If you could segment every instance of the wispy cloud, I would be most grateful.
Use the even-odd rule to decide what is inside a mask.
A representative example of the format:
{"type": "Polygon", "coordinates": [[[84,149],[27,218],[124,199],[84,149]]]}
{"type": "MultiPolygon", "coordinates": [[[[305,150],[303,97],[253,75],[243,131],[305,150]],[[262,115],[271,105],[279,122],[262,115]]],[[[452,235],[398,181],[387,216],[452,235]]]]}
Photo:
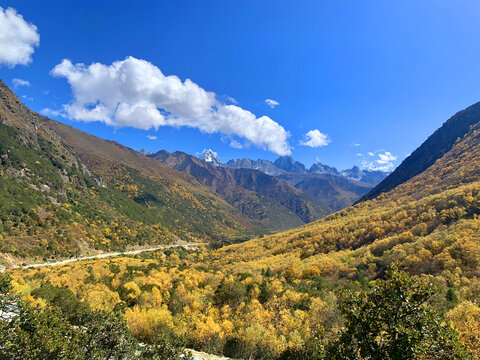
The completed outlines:
{"type": "Polygon", "coordinates": [[[157,136],[151,135],[149,135],[145,136],[150,140],[157,140],[158,139],[157,136]]]}
{"type": "Polygon", "coordinates": [[[28,87],[32,86],[31,85],[29,81],[17,78],[13,78],[12,81],[14,88],[17,88],[21,86],[28,87]]]}
{"type": "Polygon", "coordinates": [[[266,99],[265,102],[268,106],[272,108],[272,109],[281,104],[279,102],[272,99],[266,99]]]}
{"type": "Polygon", "coordinates": [[[62,116],[62,112],[61,111],[48,108],[43,108],[45,109],[40,110],[40,113],[46,116],[50,116],[57,117],[62,116]]]}

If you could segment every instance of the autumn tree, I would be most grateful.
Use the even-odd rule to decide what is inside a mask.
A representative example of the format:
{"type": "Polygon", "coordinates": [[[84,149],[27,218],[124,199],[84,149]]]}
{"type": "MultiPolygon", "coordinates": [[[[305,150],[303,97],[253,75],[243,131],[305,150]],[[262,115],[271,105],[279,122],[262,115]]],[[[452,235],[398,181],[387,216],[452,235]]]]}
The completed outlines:
{"type": "Polygon", "coordinates": [[[405,272],[399,271],[395,266],[386,271],[386,280],[377,280],[371,283],[368,290],[355,293],[348,291],[341,292],[340,309],[345,319],[345,327],[338,339],[330,344],[326,359],[339,359],[404,360],[421,358],[426,359],[469,359],[464,347],[460,344],[457,334],[441,316],[432,308],[428,304],[428,300],[436,293],[436,287],[428,278],[412,277],[405,272]]]}

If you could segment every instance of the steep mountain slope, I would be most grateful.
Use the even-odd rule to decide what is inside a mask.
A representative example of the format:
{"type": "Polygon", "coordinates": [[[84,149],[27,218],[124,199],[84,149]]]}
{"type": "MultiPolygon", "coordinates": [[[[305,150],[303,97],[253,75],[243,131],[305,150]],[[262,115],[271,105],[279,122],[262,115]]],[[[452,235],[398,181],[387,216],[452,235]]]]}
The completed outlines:
{"type": "Polygon", "coordinates": [[[470,126],[480,122],[480,102],[479,102],[454,115],[448,120],[437,130],[418,148],[409,156],[386,178],[369,193],[360,200],[361,201],[374,198],[380,194],[388,191],[419,174],[433,164],[446,153],[451,150],[457,139],[462,138],[469,131],[470,126]]]}
{"type": "Polygon", "coordinates": [[[174,169],[184,172],[194,177],[203,184],[208,186],[241,212],[243,216],[249,219],[266,230],[277,230],[289,228],[309,222],[326,214],[329,209],[324,209],[304,197],[302,192],[294,188],[283,181],[259,171],[250,169],[231,169],[223,167],[219,167],[182,152],[170,153],[166,151],[160,151],[151,157],[174,169]]]}
{"type": "Polygon", "coordinates": [[[103,140],[37,114],[25,107],[4,84],[0,83],[0,252],[26,257],[67,256],[95,249],[122,249],[126,246],[166,242],[181,238],[187,240],[201,239],[206,240],[241,238],[251,235],[258,230],[226,202],[188,175],[171,169],[134,151],[114,142],[103,140]]]}

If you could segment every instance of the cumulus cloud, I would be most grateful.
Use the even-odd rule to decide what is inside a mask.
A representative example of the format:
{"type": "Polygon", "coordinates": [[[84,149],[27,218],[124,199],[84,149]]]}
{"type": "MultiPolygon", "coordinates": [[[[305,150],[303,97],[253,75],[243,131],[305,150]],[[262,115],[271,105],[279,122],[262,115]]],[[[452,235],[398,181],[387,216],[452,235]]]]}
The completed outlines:
{"type": "Polygon", "coordinates": [[[13,67],[18,64],[25,65],[32,61],[31,57],[34,51],[34,47],[38,46],[40,38],[36,26],[25,21],[22,15],[18,14],[15,9],[11,8],[4,9],[0,6],[0,65],[4,64],[10,67],[13,67]]]}
{"type": "Polygon", "coordinates": [[[311,130],[304,135],[304,140],[300,141],[300,145],[312,147],[312,148],[324,146],[328,145],[330,141],[328,137],[328,135],[322,133],[317,129],[313,129],[315,130],[311,130]]]}
{"type": "Polygon", "coordinates": [[[186,127],[196,128],[205,133],[217,133],[244,138],[255,145],[281,155],[287,155],[291,153],[288,141],[289,133],[279,124],[267,116],[257,117],[252,113],[238,106],[220,101],[215,93],[205,90],[189,79],[184,81],[173,75],[165,76],[159,68],[144,60],[128,57],[124,60],[115,62],[110,65],[95,63],[89,65],[75,64],[66,59],[52,69],[51,75],[66,78],[71,87],[74,97],[72,102],[63,106],[62,110],[65,117],[88,122],[99,121],[111,126],[120,127],[128,126],[146,130],[163,126],[186,127]]]}
{"type": "Polygon", "coordinates": [[[146,137],[150,140],[157,140],[157,136],[151,135],[147,135],[146,137]]]}
{"type": "Polygon", "coordinates": [[[14,78],[12,81],[14,88],[16,88],[22,86],[28,87],[32,85],[30,83],[29,81],[17,78],[14,78]]]}
{"type": "MultiPolygon", "coordinates": [[[[368,161],[364,159],[362,162],[362,167],[371,170],[377,170],[387,172],[392,170],[394,166],[393,161],[397,160],[397,156],[394,155],[387,151],[383,152],[376,153],[377,157],[374,161],[368,161]]],[[[375,156],[374,153],[369,152],[368,155],[375,156]]]]}
{"type": "Polygon", "coordinates": [[[265,102],[268,106],[272,108],[272,109],[279,105],[280,105],[280,103],[274,100],[270,99],[266,99],[265,102]]]}

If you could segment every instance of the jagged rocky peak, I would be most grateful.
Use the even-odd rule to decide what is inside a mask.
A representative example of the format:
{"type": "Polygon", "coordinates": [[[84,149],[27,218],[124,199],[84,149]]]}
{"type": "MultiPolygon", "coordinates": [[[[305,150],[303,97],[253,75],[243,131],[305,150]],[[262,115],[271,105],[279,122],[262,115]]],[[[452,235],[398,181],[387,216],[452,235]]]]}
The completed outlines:
{"type": "Polygon", "coordinates": [[[261,171],[268,175],[275,176],[282,175],[284,171],[276,167],[271,161],[260,159],[256,160],[252,160],[247,158],[240,159],[230,160],[223,166],[234,169],[242,169],[240,168],[248,169],[252,169],[261,171]]]}
{"type": "Polygon", "coordinates": [[[339,171],[334,167],[332,167],[318,162],[314,164],[313,164],[308,171],[308,172],[316,174],[326,174],[339,175],[339,171]]]}
{"type": "Polygon", "coordinates": [[[220,159],[217,153],[210,149],[204,149],[202,153],[202,154],[198,157],[205,162],[206,162],[215,166],[221,166],[224,164],[223,163],[220,159]]]}
{"type": "Polygon", "coordinates": [[[389,173],[384,171],[379,170],[361,169],[357,166],[354,166],[350,169],[342,170],[339,174],[350,179],[361,181],[366,183],[377,184],[387,177],[389,173]]]}
{"type": "Polygon", "coordinates": [[[251,169],[253,165],[253,160],[246,158],[242,158],[244,159],[230,159],[225,165],[226,167],[233,168],[242,168],[251,169]]]}
{"type": "Polygon", "coordinates": [[[306,171],[305,165],[299,162],[294,160],[291,156],[282,156],[284,157],[279,157],[274,163],[275,166],[287,172],[300,173],[305,173],[306,171]]]}
{"type": "Polygon", "coordinates": [[[150,156],[155,154],[151,151],[147,151],[147,150],[143,148],[139,151],[142,155],[146,156],[150,156]]]}
{"type": "Polygon", "coordinates": [[[357,166],[354,166],[350,169],[342,170],[341,173],[341,175],[351,179],[360,181],[362,178],[364,174],[364,171],[357,166]]]}

